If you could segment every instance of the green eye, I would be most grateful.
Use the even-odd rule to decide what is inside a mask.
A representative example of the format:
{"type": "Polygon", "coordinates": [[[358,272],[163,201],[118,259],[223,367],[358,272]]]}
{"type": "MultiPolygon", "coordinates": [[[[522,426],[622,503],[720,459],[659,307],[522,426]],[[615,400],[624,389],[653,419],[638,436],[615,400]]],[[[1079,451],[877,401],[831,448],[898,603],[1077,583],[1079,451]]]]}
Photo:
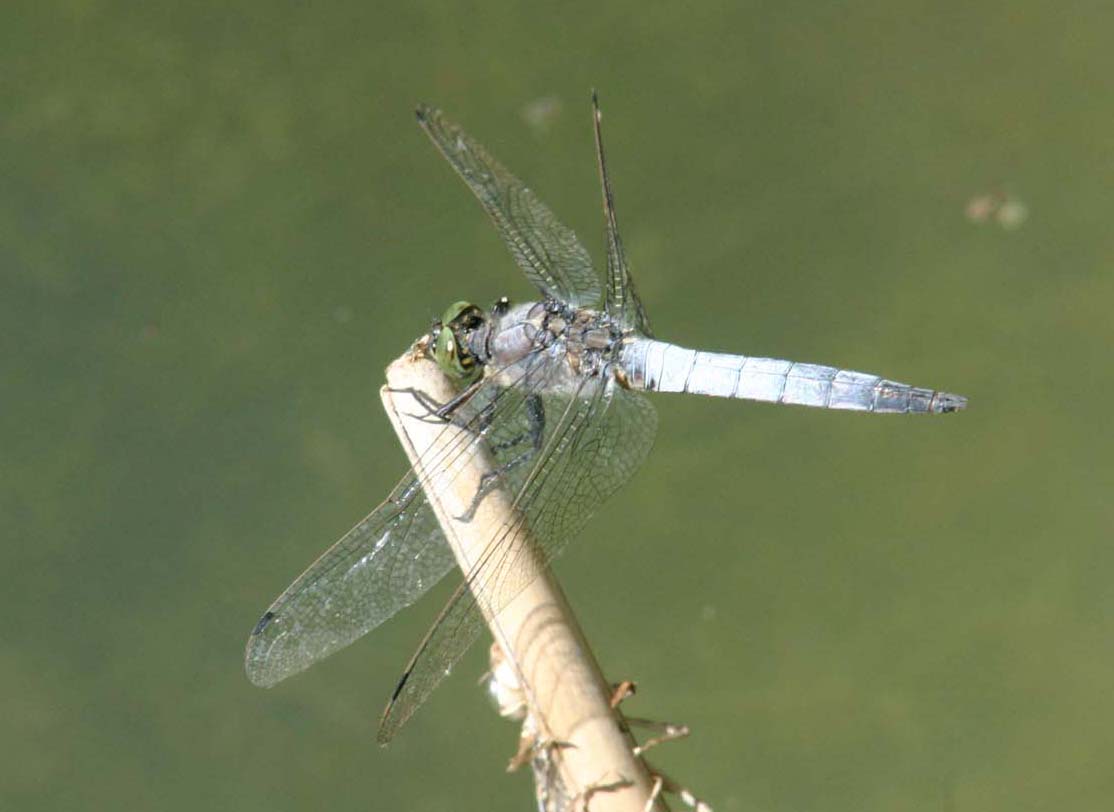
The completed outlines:
{"type": "Polygon", "coordinates": [[[434,355],[438,362],[444,366],[445,361],[449,361],[455,356],[455,342],[454,337],[450,328],[443,326],[439,331],[436,342],[434,355]]]}
{"type": "Polygon", "coordinates": [[[442,325],[456,325],[468,327],[474,327],[482,318],[482,311],[472,303],[465,301],[458,301],[449,306],[442,315],[441,321],[442,325]]]}
{"type": "Polygon", "coordinates": [[[469,302],[461,301],[451,305],[443,314],[434,349],[434,359],[445,374],[465,384],[472,383],[482,372],[482,365],[469,348],[468,333],[484,324],[486,319],[482,310],[469,302]]]}

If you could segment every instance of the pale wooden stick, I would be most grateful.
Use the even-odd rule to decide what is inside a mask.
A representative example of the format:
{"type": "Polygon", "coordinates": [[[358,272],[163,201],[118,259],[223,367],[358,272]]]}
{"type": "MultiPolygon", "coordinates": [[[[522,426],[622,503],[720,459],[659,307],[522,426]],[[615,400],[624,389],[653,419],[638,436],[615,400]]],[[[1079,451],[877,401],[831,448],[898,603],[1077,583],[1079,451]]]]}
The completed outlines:
{"type": "MultiPolygon", "coordinates": [[[[522,547],[506,551],[528,568],[517,581],[531,583],[492,617],[484,594],[476,595],[493,635],[517,671],[544,738],[563,745],[553,749],[562,781],[574,792],[590,798],[591,812],[642,812],[651,796],[653,781],[644,764],[632,751],[633,741],[620,723],[616,712],[609,704],[611,691],[585,641],[560,588],[534,552],[533,543],[527,536],[509,542],[522,547]],[[625,786],[604,791],[599,788],[616,784],[625,786]]],[[[492,470],[491,460],[481,452],[430,470],[418,470],[424,490],[462,571],[469,572],[497,530],[513,515],[513,497],[498,488],[484,496],[470,521],[457,520],[470,506],[485,472],[492,470]]],[[[449,381],[423,352],[421,343],[387,368],[387,385],[381,391],[382,403],[412,464],[417,465],[429,449],[445,447],[464,430],[428,417],[428,400],[424,406],[412,392],[442,404],[456,394],[449,381]]]]}

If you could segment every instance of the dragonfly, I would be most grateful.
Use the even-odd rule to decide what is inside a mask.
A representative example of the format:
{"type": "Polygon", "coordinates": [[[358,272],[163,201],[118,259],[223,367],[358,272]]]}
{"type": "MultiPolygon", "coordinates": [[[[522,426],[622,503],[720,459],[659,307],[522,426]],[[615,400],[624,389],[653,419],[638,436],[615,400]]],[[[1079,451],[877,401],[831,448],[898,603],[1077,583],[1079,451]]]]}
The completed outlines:
{"type": "Polygon", "coordinates": [[[417,122],[485,209],[513,259],[540,295],[517,305],[503,297],[486,310],[468,301],[453,302],[433,325],[421,346],[453,385],[454,397],[443,403],[428,403],[429,419],[444,423],[446,443],[435,443],[379,506],[336,542],[274,601],[250,632],[245,657],[246,674],[255,685],[270,687],[349,645],[416,600],[454,569],[455,561],[420,482],[419,470],[451,469],[455,462],[483,453],[493,462],[461,520],[466,522],[491,489],[502,488],[513,497],[513,515],[495,529],[406,668],[381,718],[377,739],[385,745],[420,706],[485,627],[474,593],[483,594],[488,612],[497,612],[526,586],[520,540],[525,537],[546,567],[647,458],[658,422],[647,392],[673,392],[870,413],[945,414],[965,408],[965,397],[831,366],[690,349],[655,338],[633,280],[620,235],[603,145],[598,97],[592,92],[592,122],[604,217],[606,265],[602,286],[589,255],[573,232],[527,187],[466,132],[433,107],[418,106],[417,122]]]}

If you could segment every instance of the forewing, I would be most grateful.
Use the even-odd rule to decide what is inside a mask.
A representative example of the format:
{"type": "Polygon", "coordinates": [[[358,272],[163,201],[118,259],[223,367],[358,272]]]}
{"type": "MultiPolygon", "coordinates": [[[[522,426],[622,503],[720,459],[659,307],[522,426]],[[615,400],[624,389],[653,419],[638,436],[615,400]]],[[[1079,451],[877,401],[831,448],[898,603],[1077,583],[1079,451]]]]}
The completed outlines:
{"type": "Polygon", "coordinates": [[[507,550],[523,550],[515,541],[532,532],[534,554],[547,565],[582,528],[594,511],[632,475],[651,448],[657,420],[652,405],[642,396],[618,386],[614,381],[585,380],[576,394],[545,396],[547,423],[543,450],[526,472],[512,476],[517,509],[493,536],[472,572],[454,594],[420,646],[401,679],[383,717],[378,735],[381,743],[389,741],[469,647],[483,628],[483,618],[473,594],[489,595],[492,613],[500,610],[530,582],[523,574],[536,571],[507,550]]]}
{"type": "Polygon", "coordinates": [[[598,304],[601,291],[590,257],[571,230],[558,221],[554,214],[522,183],[458,126],[446,120],[439,110],[422,105],[416,111],[419,123],[439,150],[471,189],[490,216],[516,262],[535,286],[548,296],[578,307],[591,307],[598,304]]]}
{"type": "Polygon", "coordinates": [[[652,335],[649,323],[640,300],[636,292],[626,259],[618,229],[613,196],[605,159],[602,137],[601,113],[597,96],[594,91],[592,95],[593,113],[593,127],[605,218],[607,249],[606,312],[625,328],[634,329],[647,336],[652,335]]]}
{"type": "MultiPolygon", "coordinates": [[[[414,602],[451,569],[455,561],[413,469],[380,506],[339,540],[278,597],[257,623],[247,642],[245,668],[250,681],[268,688],[357,640],[400,610],[414,602]]],[[[419,462],[419,469],[454,468],[459,455],[475,454],[488,436],[502,427],[507,431],[527,421],[525,403],[528,386],[500,387],[488,380],[454,416],[454,422],[468,430],[456,433],[453,443],[438,444],[419,462]]],[[[544,356],[531,355],[503,374],[513,385],[532,375],[544,383],[544,356]]]]}

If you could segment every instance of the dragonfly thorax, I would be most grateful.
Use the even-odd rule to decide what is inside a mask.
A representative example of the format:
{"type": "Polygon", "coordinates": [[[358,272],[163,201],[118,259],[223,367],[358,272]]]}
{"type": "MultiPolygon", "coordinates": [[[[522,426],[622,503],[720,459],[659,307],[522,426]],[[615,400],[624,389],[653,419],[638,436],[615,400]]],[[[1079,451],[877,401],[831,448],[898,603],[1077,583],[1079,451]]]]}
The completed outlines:
{"type": "Polygon", "coordinates": [[[532,354],[541,352],[561,357],[573,375],[590,376],[596,374],[615,358],[623,333],[606,314],[590,309],[574,307],[554,299],[525,303],[513,306],[503,297],[489,312],[467,301],[453,303],[433,326],[431,337],[432,356],[444,373],[463,387],[481,378],[485,366],[491,365],[497,370],[513,366],[532,354]]]}
{"type": "Polygon", "coordinates": [[[516,367],[535,356],[540,364],[544,355],[547,368],[553,370],[549,380],[552,385],[560,386],[578,377],[588,377],[598,374],[617,358],[622,334],[606,314],[591,309],[574,307],[553,298],[509,307],[494,315],[487,338],[488,362],[497,371],[516,367]]]}

